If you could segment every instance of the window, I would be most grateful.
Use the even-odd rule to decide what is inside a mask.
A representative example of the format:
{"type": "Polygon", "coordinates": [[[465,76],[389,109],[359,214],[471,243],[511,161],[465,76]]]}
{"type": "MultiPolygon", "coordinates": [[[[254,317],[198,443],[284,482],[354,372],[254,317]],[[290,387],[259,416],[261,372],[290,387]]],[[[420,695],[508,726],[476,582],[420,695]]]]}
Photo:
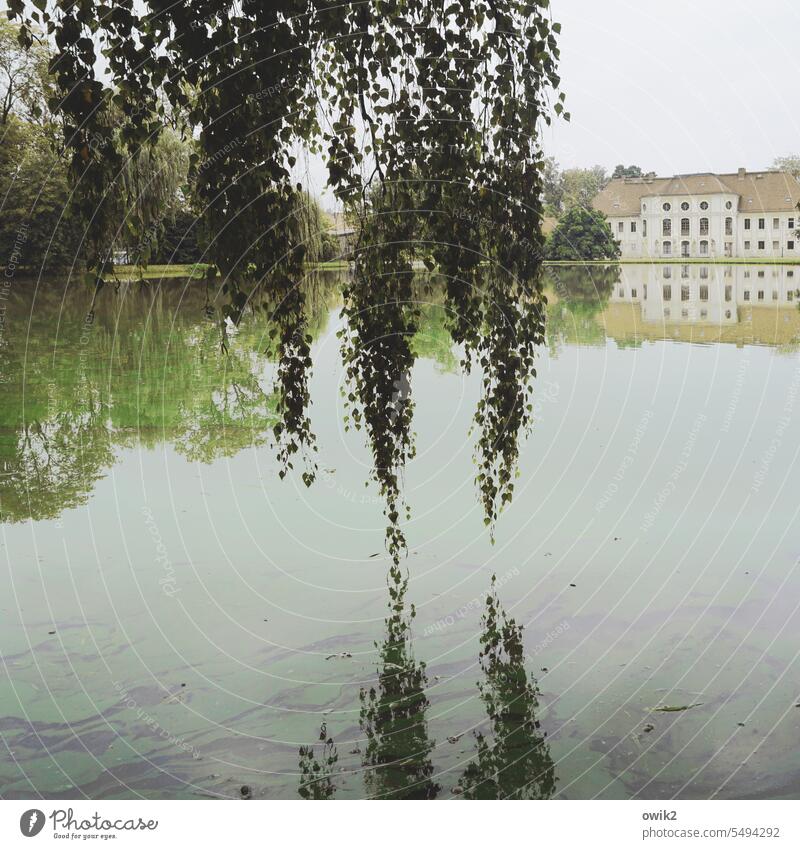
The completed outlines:
{"type": "Polygon", "coordinates": [[[707,266],[703,266],[700,270],[700,278],[703,279],[708,279],[709,274],[709,270],[707,266]]]}
{"type": "Polygon", "coordinates": [[[709,235],[709,218],[700,218],[700,235],[709,235]]]}
{"type": "Polygon", "coordinates": [[[726,310],[725,314],[725,318],[728,319],[732,318],[731,317],[731,312],[730,310],[726,310]]]}
{"type": "Polygon", "coordinates": [[[699,296],[701,301],[708,301],[709,297],[709,292],[708,285],[701,285],[699,291],[699,296]]]}
{"type": "Polygon", "coordinates": [[[759,241],[758,244],[758,249],[761,250],[765,250],[765,242],[763,241],[759,241]]]}
{"type": "Polygon", "coordinates": [[[635,299],[636,297],[637,299],[637,290],[636,288],[632,288],[631,293],[631,297],[635,299]]]}
{"type": "Polygon", "coordinates": [[[763,279],[765,277],[765,273],[763,270],[759,270],[757,274],[757,275],[759,279],[763,279]]]}
{"type": "Polygon", "coordinates": [[[795,219],[790,217],[788,220],[788,229],[794,229],[795,225],[795,219]]]}
{"type": "Polygon", "coordinates": [[[745,289],[744,294],[744,301],[749,302],[750,300],[750,291],[745,289]]]}
{"type": "Polygon", "coordinates": [[[790,250],[794,250],[795,246],[795,242],[793,240],[789,240],[787,243],[787,249],[790,250]]]}
{"type": "Polygon", "coordinates": [[[780,219],[778,218],[774,218],[773,221],[773,229],[779,229],[780,227],[780,219]]]}
{"type": "Polygon", "coordinates": [[[667,202],[668,203],[664,203],[662,207],[663,211],[668,212],[671,210],[671,204],[667,202]]]}
{"type": "Polygon", "coordinates": [[[664,255],[672,255],[672,243],[668,241],[663,241],[663,251],[664,255]]]}
{"type": "Polygon", "coordinates": [[[751,277],[751,273],[749,269],[746,269],[744,272],[744,276],[745,278],[749,278],[751,277]]]}
{"type": "Polygon", "coordinates": [[[687,241],[683,241],[681,244],[681,255],[684,257],[690,257],[690,243],[687,241]]]}
{"type": "Polygon", "coordinates": [[[733,220],[730,216],[725,219],[725,235],[733,235],[733,220]]]}
{"type": "Polygon", "coordinates": [[[664,285],[662,289],[663,301],[670,301],[672,293],[671,285],[664,285]]]}
{"type": "Polygon", "coordinates": [[[669,318],[670,316],[670,309],[668,308],[664,308],[664,316],[665,318],[669,318]]]}
{"type": "Polygon", "coordinates": [[[733,205],[731,201],[727,201],[725,205],[725,207],[727,210],[731,210],[733,205]]]}
{"type": "Polygon", "coordinates": [[[778,301],[778,297],[779,297],[777,289],[773,289],[772,292],[772,300],[774,301],[778,301]]]}
{"type": "Polygon", "coordinates": [[[668,266],[665,266],[663,270],[662,275],[664,279],[671,279],[672,275],[672,268],[668,266]]]}
{"type": "Polygon", "coordinates": [[[732,299],[732,285],[726,285],[724,292],[724,298],[726,302],[730,302],[732,299]]]}
{"type": "Polygon", "coordinates": [[[794,277],[794,270],[788,270],[787,273],[787,277],[792,278],[794,277]]]}
{"type": "Polygon", "coordinates": [[[750,230],[751,228],[751,219],[747,218],[745,219],[744,220],[744,229],[746,230],[750,230]]]}
{"type": "Polygon", "coordinates": [[[690,219],[684,217],[681,221],[681,234],[686,236],[690,235],[690,219]]]}
{"type": "Polygon", "coordinates": [[[751,250],[751,242],[749,241],[745,241],[744,244],[744,250],[748,251],[751,250]]]}
{"type": "Polygon", "coordinates": [[[689,203],[684,201],[681,205],[681,209],[684,211],[688,211],[690,207],[689,203]]]}
{"type": "Polygon", "coordinates": [[[700,203],[700,209],[704,211],[708,209],[710,207],[709,206],[708,202],[704,201],[700,203]]]}
{"type": "Polygon", "coordinates": [[[637,226],[635,221],[632,221],[630,227],[630,232],[632,233],[636,233],[637,231],[637,226]]]}
{"type": "Polygon", "coordinates": [[[707,309],[701,309],[700,314],[700,318],[704,320],[705,318],[706,320],[708,316],[708,312],[707,309]]]}
{"type": "Polygon", "coordinates": [[[779,250],[779,242],[777,241],[773,241],[772,246],[773,252],[778,252],[779,250]]]}
{"type": "Polygon", "coordinates": [[[682,309],[681,314],[682,318],[687,318],[689,317],[689,313],[688,309],[683,308],[685,309],[682,309]]]}
{"type": "Polygon", "coordinates": [[[759,230],[764,230],[765,228],[765,219],[763,218],[759,218],[759,225],[758,223],[759,230]]]}
{"type": "Polygon", "coordinates": [[[670,236],[672,232],[672,224],[671,219],[664,219],[662,227],[662,235],[666,236],[670,236]]]}
{"type": "Polygon", "coordinates": [[[647,237],[647,221],[643,219],[642,226],[642,233],[643,237],[647,237]]]}
{"type": "Polygon", "coordinates": [[[689,301],[690,297],[690,289],[689,285],[681,285],[681,301],[689,301]]]}
{"type": "Polygon", "coordinates": [[[619,222],[618,225],[618,231],[619,233],[623,233],[624,231],[624,222],[619,222]]]}
{"type": "Polygon", "coordinates": [[[618,290],[618,296],[619,298],[623,298],[624,296],[624,289],[621,285],[618,290]]]}
{"type": "Polygon", "coordinates": [[[683,265],[681,269],[681,278],[684,279],[689,279],[690,275],[690,270],[688,265],[683,265]]]}
{"type": "Polygon", "coordinates": [[[759,290],[757,294],[758,301],[763,301],[764,299],[764,292],[763,290],[759,290]]]}
{"type": "Polygon", "coordinates": [[[709,242],[704,240],[700,242],[700,256],[707,256],[709,252],[709,242]]]}

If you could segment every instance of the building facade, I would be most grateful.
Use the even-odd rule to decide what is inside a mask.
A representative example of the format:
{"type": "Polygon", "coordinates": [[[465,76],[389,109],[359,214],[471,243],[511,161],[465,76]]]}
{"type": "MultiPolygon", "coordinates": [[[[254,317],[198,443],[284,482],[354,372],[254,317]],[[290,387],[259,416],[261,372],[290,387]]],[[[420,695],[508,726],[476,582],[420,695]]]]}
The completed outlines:
{"type": "Polygon", "coordinates": [[[735,258],[800,259],[800,239],[797,234],[800,224],[800,182],[787,172],[748,172],[742,168],[735,174],[696,174],[662,178],[650,176],[612,180],[595,199],[594,207],[606,215],[624,258],[643,258],[673,260],[735,258]]]}

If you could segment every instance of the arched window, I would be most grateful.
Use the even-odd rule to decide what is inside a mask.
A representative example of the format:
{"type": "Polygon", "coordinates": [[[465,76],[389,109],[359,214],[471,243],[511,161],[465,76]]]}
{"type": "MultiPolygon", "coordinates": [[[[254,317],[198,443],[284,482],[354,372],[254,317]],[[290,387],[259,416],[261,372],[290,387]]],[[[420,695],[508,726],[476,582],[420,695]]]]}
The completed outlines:
{"type": "Polygon", "coordinates": [[[709,242],[704,240],[700,242],[700,256],[704,256],[708,255],[709,249],[709,242]]]}
{"type": "Polygon", "coordinates": [[[672,223],[670,218],[663,219],[663,224],[662,235],[667,236],[671,235],[672,231],[672,223]]]}
{"type": "Polygon", "coordinates": [[[701,218],[699,224],[700,222],[700,235],[708,235],[709,231],[709,218],[701,218]]]}
{"type": "Polygon", "coordinates": [[[681,221],[681,234],[686,236],[690,235],[690,219],[684,217],[681,221]]]}
{"type": "Polygon", "coordinates": [[[733,235],[733,220],[730,216],[725,219],[725,235],[733,235]]]}
{"type": "Polygon", "coordinates": [[[687,241],[683,241],[681,244],[681,255],[684,257],[690,257],[690,243],[687,241]]]}
{"type": "Polygon", "coordinates": [[[663,241],[663,255],[672,255],[672,243],[669,241],[663,241]]]}

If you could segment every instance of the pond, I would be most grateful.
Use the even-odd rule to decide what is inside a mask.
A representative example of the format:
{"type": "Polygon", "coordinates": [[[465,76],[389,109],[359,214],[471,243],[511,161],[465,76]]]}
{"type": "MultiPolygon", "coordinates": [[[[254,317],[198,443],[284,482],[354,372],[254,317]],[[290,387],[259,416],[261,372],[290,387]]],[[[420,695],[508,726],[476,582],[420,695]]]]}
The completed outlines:
{"type": "Polygon", "coordinates": [[[363,434],[344,426],[337,275],[315,275],[308,284],[314,362],[311,419],[319,443],[319,480],[307,489],[297,475],[280,480],[269,433],[276,418],[265,321],[247,318],[221,351],[219,330],[205,318],[206,290],[196,280],[105,288],[95,302],[82,286],[15,281],[4,298],[0,342],[0,648],[1,797],[400,797],[518,796],[532,798],[798,798],[800,767],[795,745],[800,727],[800,537],[797,520],[800,312],[795,301],[800,267],[693,265],[549,269],[547,344],[541,349],[534,391],[534,428],[523,446],[514,501],[501,515],[492,545],[476,493],[471,422],[480,391],[480,375],[462,373],[435,296],[423,305],[413,385],[417,452],[405,473],[407,555],[394,579],[384,545],[384,519],[363,434]]]}

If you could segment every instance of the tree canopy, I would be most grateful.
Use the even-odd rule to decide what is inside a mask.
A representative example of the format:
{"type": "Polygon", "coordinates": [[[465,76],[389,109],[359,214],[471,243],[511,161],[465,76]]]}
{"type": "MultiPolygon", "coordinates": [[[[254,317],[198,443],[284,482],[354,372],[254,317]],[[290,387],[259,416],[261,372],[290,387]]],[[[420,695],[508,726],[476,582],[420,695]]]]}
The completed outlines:
{"type": "Polygon", "coordinates": [[[389,546],[396,559],[402,550],[400,472],[413,451],[411,393],[397,389],[409,386],[414,354],[409,341],[420,322],[412,282],[415,257],[423,256],[447,278],[446,307],[452,339],[463,347],[465,368],[476,362],[483,371],[484,396],[476,411],[478,483],[489,526],[494,524],[499,507],[511,499],[519,438],[529,422],[535,347],[543,341],[543,301],[540,282],[542,157],[539,141],[540,123],[565,113],[557,70],[559,25],[550,21],[548,0],[456,0],[446,5],[419,0],[331,3],[308,0],[205,0],[90,3],[44,0],[31,10],[22,0],[10,0],[9,16],[22,21],[21,42],[32,48],[41,27],[58,50],[50,66],[58,89],[47,105],[62,118],[76,194],[91,230],[91,262],[103,275],[119,218],[110,186],[119,180],[127,161],[155,143],[166,127],[180,124],[198,140],[190,165],[197,186],[200,216],[209,241],[210,277],[219,273],[229,297],[222,318],[238,322],[247,308],[257,305],[269,311],[276,325],[278,421],[273,432],[285,474],[301,455],[307,485],[314,479],[313,438],[308,417],[309,336],[300,282],[308,246],[297,161],[302,149],[325,153],[331,190],[359,222],[353,277],[345,292],[343,350],[348,381],[349,423],[365,429],[373,452],[373,474],[386,500],[389,546]],[[369,192],[381,202],[365,203],[369,192]]]}
{"type": "Polygon", "coordinates": [[[564,214],[548,240],[547,259],[562,261],[608,260],[619,259],[620,250],[605,216],[601,212],[580,207],[574,207],[564,214]]]}
{"type": "Polygon", "coordinates": [[[643,169],[637,165],[626,166],[622,164],[616,165],[616,167],[612,175],[612,179],[620,179],[628,177],[639,177],[643,176],[643,169]]]}

